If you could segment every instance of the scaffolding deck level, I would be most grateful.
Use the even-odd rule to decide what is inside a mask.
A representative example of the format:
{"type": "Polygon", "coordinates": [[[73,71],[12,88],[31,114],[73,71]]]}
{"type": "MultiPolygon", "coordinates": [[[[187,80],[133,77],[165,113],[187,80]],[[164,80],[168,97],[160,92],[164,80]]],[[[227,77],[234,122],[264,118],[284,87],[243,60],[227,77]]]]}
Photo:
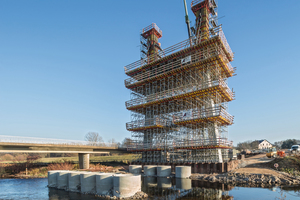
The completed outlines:
{"type": "Polygon", "coordinates": [[[175,96],[165,97],[158,98],[160,97],[154,97],[155,99],[151,101],[151,100],[144,98],[139,101],[138,99],[137,102],[134,102],[135,99],[126,102],[126,108],[129,110],[135,110],[141,108],[145,108],[155,104],[160,104],[166,102],[171,102],[180,99],[188,98],[198,96],[210,94],[215,95],[217,91],[222,97],[224,102],[228,102],[234,100],[234,95],[229,88],[225,87],[222,86],[224,85],[219,84],[219,85],[212,87],[192,92],[189,92],[175,96]],[[149,102],[144,102],[147,101],[149,102]]]}
{"type": "Polygon", "coordinates": [[[216,43],[221,44],[221,47],[225,53],[227,57],[227,58],[230,62],[233,61],[233,56],[234,56],[228,44],[223,44],[226,43],[222,39],[220,35],[218,35],[211,38],[206,41],[200,43],[186,48],[189,44],[191,40],[189,39],[174,45],[168,48],[163,50],[164,53],[159,57],[163,57],[154,61],[151,61],[156,58],[154,56],[152,60],[151,58],[146,59],[150,61],[147,63],[148,61],[143,60],[139,60],[135,62],[124,67],[125,71],[125,72],[128,76],[132,76],[137,73],[141,71],[172,59],[175,57],[178,57],[184,54],[191,52],[196,51],[202,48],[207,48],[205,47],[210,46],[216,43]],[[165,56],[164,55],[166,54],[169,53],[169,55],[165,56]]]}

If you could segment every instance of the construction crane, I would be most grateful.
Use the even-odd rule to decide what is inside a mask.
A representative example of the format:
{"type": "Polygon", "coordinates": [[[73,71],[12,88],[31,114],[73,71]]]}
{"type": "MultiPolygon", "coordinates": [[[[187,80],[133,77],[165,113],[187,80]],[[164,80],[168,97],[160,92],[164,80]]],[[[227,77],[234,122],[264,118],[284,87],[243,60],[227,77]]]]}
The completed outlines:
{"type": "Polygon", "coordinates": [[[182,0],[184,1],[185,12],[186,16],[185,14],[186,25],[187,23],[188,35],[190,39],[192,37],[191,33],[190,22],[188,15],[187,4],[186,5],[186,0],[182,0]]]}

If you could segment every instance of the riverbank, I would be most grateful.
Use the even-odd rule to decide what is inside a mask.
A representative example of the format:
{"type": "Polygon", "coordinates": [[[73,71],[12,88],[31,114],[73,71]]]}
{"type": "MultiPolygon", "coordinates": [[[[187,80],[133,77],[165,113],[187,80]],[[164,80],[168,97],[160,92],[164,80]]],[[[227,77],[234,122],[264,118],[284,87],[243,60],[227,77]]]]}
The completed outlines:
{"type": "MultiPolygon", "coordinates": [[[[299,174],[300,166],[300,156],[290,156],[283,158],[268,158],[263,154],[259,154],[239,161],[239,164],[237,168],[227,173],[217,174],[192,174],[191,179],[212,182],[218,182],[224,184],[230,184],[234,186],[259,187],[286,185],[293,185],[300,184],[300,178],[299,174]],[[278,163],[278,170],[275,170],[274,164],[278,163]]],[[[47,164],[47,166],[40,166],[33,163],[17,163],[15,167],[14,164],[6,164],[6,168],[5,171],[10,173],[0,173],[0,178],[18,178],[22,179],[35,178],[46,178],[48,170],[78,170],[78,164],[74,164],[69,161],[64,161],[61,163],[55,163],[47,164]],[[26,164],[29,167],[26,174],[26,164]]],[[[128,173],[128,162],[119,162],[114,161],[110,162],[101,162],[101,164],[90,164],[90,169],[84,171],[103,172],[124,173],[128,173]]]]}
{"type": "Polygon", "coordinates": [[[300,164],[300,156],[289,156],[282,158],[267,158],[264,154],[260,154],[255,156],[247,158],[242,161],[237,168],[227,173],[219,174],[192,174],[191,179],[198,180],[228,184],[235,186],[258,187],[288,185],[296,185],[300,184],[300,178],[299,174],[300,164]],[[275,163],[278,164],[278,168],[274,167],[275,163]]]}
{"type": "Polygon", "coordinates": [[[18,175],[20,174],[14,175],[9,175],[3,174],[5,175],[0,176],[0,178],[5,179],[30,179],[43,178],[47,178],[47,175],[40,176],[38,175],[18,175]]]}
{"type": "Polygon", "coordinates": [[[288,185],[296,185],[300,184],[300,178],[291,176],[289,174],[282,172],[281,171],[279,176],[277,176],[270,174],[263,174],[241,173],[230,173],[214,175],[193,174],[191,177],[192,180],[198,180],[212,182],[217,182],[225,184],[229,184],[235,186],[257,187],[273,186],[288,185]]]}
{"type": "Polygon", "coordinates": [[[128,166],[126,163],[113,161],[114,162],[103,162],[103,164],[98,163],[96,164],[90,164],[90,168],[87,170],[83,170],[79,169],[79,165],[77,164],[73,164],[72,162],[68,161],[61,161],[61,163],[42,164],[40,163],[21,163],[5,164],[0,164],[1,173],[0,174],[0,178],[18,178],[22,179],[37,178],[47,178],[48,172],[48,171],[53,170],[68,170],[85,171],[113,173],[118,172],[123,172],[128,171],[128,166]]]}

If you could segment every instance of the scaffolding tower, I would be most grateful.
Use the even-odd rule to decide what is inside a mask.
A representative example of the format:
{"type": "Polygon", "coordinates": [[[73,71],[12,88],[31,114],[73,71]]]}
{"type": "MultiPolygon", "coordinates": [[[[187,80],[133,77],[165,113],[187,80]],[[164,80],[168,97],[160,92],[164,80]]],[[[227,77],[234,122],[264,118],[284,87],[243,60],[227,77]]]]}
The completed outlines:
{"type": "Polygon", "coordinates": [[[189,163],[212,162],[222,163],[228,161],[228,151],[232,146],[232,142],[227,140],[228,136],[227,126],[233,124],[233,117],[227,111],[229,102],[234,100],[234,92],[227,86],[227,79],[235,74],[235,70],[230,63],[233,59],[234,55],[217,20],[217,0],[196,0],[191,3],[191,8],[196,17],[195,26],[191,28],[192,37],[163,50],[158,40],[162,37],[162,32],[155,23],[141,30],[141,59],[125,67],[125,73],[130,77],[125,80],[125,87],[131,90],[131,99],[125,103],[127,109],[131,111],[131,122],[127,123],[125,128],[132,133],[132,140],[127,150],[141,154],[137,162],[146,163],[189,163]]]}

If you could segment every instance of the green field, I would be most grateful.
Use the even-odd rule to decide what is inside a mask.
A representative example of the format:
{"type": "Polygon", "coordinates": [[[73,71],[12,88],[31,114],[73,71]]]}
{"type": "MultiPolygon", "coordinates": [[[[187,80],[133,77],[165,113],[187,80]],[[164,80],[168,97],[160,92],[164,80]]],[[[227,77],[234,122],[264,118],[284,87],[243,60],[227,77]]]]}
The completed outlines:
{"type": "MultiPolygon", "coordinates": [[[[124,154],[122,155],[103,156],[90,156],[90,162],[122,162],[126,163],[135,160],[137,155],[135,154],[124,154]]],[[[33,162],[42,163],[55,163],[69,161],[74,162],[78,162],[78,156],[74,157],[59,157],[41,158],[36,160],[33,162]]],[[[23,161],[0,161],[0,163],[22,163],[26,162],[25,160],[23,161]]]]}
{"type": "MultiPolygon", "coordinates": [[[[122,155],[104,156],[94,156],[90,157],[90,162],[126,162],[130,162],[136,159],[136,155],[134,154],[126,154],[122,155]]],[[[35,162],[48,163],[64,161],[69,161],[78,162],[78,157],[53,157],[51,158],[41,158],[35,161],[35,162]]]]}

